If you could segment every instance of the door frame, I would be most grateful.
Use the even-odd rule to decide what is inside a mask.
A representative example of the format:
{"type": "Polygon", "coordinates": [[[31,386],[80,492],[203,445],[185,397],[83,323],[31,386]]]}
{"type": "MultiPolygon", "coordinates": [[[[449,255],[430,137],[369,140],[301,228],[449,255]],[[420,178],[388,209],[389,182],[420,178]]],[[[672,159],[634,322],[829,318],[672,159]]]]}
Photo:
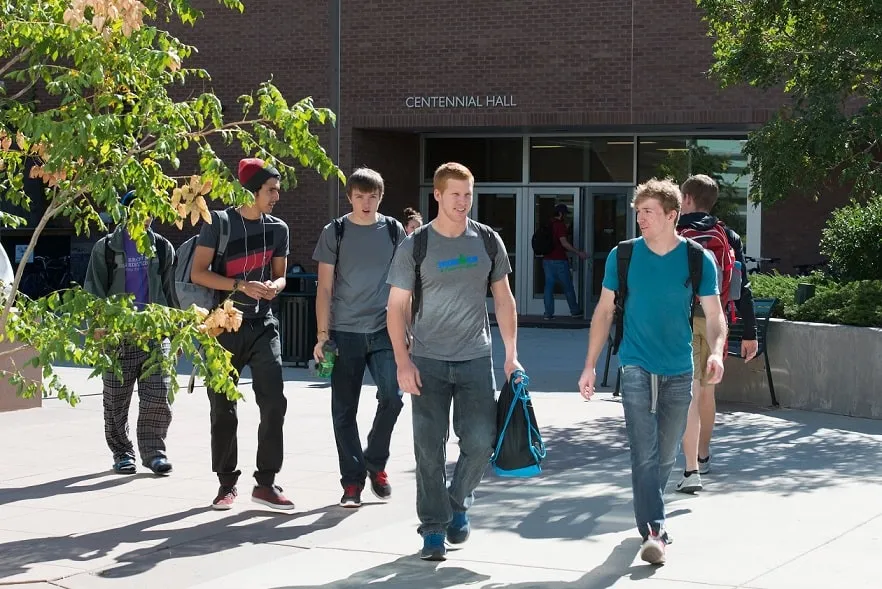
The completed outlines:
{"type": "MultiPolygon", "coordinates": [[[[518,312],[525,315],[544,315],[544,301],[542,296],[534,297],[533,286],[535,279],[535,257],[530,241],[536,230],[536,220],[534,215],[536,195],[550,194],[559,195],[571,195],[573,199],[573,213],[572,217],[574,246],[581,249],[585,243],[585,227],[590,226],[591,209],[585,207],[582,188],[570,185],[537,185],[528,187],[524,192],[524,201],[523,210],[529,214],[523,214],[521,226],[525,239],[521,240],[525,251],[521,259],[530,261],[529,266],[519,277],[518,312]]],[[[583,286],[586,265],[579,263],[574,278],[574,285],[578,301],[584,306],[585,302],[585,292],[583,286]]],[[[569,309],[564,298],[555,297],[555,316],[569,316],[569,309]]]]}
{"type": "MultiPolygon", "coordinates": [[[[527,259],[523,252],[527,251],[531,257],[532,253],[528,243],[525,251],[525,236],[523,228],[524,195],[526,191],[523,186],[515,185],[478,184],[474,186],[473,197],[473,204],[469,216],[477,222],[480,209],[480,194],[513,194],[515,201],[515,216],[516,246],[515,251],[507,252],[512,269],[515,273],[515,281],[512,288],[516,303],[517,313],[521,313],[519,295],[523,278],[522,261],[527,259]]],[[[495,305],[492,296],[487,298],[488,313],[495,313],[495,305]]]]}

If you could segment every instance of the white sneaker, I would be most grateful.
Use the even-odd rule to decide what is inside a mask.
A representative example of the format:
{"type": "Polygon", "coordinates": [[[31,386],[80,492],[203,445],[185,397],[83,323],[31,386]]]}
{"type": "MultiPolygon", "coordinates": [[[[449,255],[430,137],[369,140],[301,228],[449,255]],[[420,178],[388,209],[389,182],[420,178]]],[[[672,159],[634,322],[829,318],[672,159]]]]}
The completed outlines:
{"type": "Polygon", "coordinates": [[[656,534],[651,532],[641,546],[640,554],[640,558],[649,564],[658,565],[665,563],[665,555],[666,543],[661,537],[656,534]]]}
{"type": "Polygon", "coordinates": [[[710,465],[711,457],[709,454],[707,457],[703,459],[699,456],[698,461],[698,470],[699,474],[704,475],[710,473],[711,469],[710,465]]]}
{"type": "Polygon", "coordinates": [[[684,474],[676,486],[676,491],[682,493],[693,494],[703,489],[699,472],[692,472],[687,476],[684,474]]]}

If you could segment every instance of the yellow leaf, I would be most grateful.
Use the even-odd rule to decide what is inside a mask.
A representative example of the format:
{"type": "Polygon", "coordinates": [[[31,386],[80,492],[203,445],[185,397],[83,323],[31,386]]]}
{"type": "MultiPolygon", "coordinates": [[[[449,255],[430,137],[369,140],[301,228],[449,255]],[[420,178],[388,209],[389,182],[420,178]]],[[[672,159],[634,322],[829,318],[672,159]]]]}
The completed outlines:
{"type": "Polygon", "coordinates": [[[180,219],[174,222],[175,226],[180,230],[184,229],[183,228],[183,221],[180,219]]]}
{"type": "Polygon", "coordinates": [[[173,190],[171,203],[173,208],[177,208],[181,201],[181,192],[180,188],[176,188],[173,190]]]}
{"type": "Polygon", "coordinates": [[[211,219],[211,217],[210,212],[204,209],[200,209],[202,210],[199,210],[202,220],[206,222],[210,223],[211,219]]]}
{"type": "Polygon", "coordinates": [[[209,193],[212,187],[212,182],[209,180],[204,182],[199,192],[204,195],[209,193]]]}
{"type": "Polygon", "coordinates": [[[199,209],[193,208],[190,213],[190,219],[191,225],[195,225],[199,219],[200,218],[200,214],[198,210],[199,209]]]}

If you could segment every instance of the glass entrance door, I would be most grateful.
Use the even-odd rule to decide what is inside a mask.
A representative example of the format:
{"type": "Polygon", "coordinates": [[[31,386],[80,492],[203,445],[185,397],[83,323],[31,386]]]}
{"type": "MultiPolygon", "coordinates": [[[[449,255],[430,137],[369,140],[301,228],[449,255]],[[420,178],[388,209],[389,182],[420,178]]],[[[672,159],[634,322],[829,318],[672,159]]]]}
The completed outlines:
{"type": "MultiPolygon", "coordinates": [[[[519,247],[521,243],[519,232],[520,224],[520,205],[522,189],[506,187],[476,187],[474,191],[474,202],[471,216],[481,223],[488,225],[500,235],[505,245],[512,270],[508,277],[512,291],[517,298],[517,290],[518,280],[522,270],[519,266],[520,256],[519,247]]],[[[488,288],[488,309],[492,313],[495,308],[488,288]]]]}
{"type": "MultiPolygon", "coordinates": [[[[530,188],[528,199],[530,213],[525,233],[526,248],[531,262],[526,283],[522,292],[526,295],[519,299],[519,313],[531,315],[544,315],[545,272],[543,266],[543,257],[535,255],[530,244],[531,237],[539,227],[550,224],[555,214],[555,206],[566,205],[568,212],[565,220],[569,226],[568,241],[578,249],[585,249],[585,229],[587,221],[590,217],[590,210],[585,208],[580,194],[581,188],[530,188]]],[[[568,254],[568,273],[574,287],[579,308],[584,309],[584,289],[586,265],[577,255],[568,254]]],[[[556,280],[552,293],[552,315],[560,317],[571,316],[563,285],[556,280]]]]}
{"type": "Polygon", "coordinates": [[[631,187],[592,187],[587,190],[587,200],[593,210],[592,218],[588,230],[588,239],[591,264],[586,274],[585,289],[589,292],[592,304],[597,301],[600,295],[606,260],[610,251],[621,241],[634,236],[634,215],[630,213],[631,187]]]}

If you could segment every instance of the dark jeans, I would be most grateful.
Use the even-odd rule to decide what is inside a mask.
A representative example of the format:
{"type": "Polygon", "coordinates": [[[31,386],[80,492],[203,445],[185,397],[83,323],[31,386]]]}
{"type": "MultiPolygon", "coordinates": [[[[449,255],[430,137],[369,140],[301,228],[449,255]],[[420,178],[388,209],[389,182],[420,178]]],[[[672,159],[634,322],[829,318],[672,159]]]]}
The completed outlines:
{"type": "Polygon", "coordinates": [[[420,396],[412,396],[412,404],[417,491],[417,511],[421,524],[418,531],[422,534],[444,532],[452,519],[453,512],[465,512],[474,502],[474,491],[482,479],[496,441],[496,408],[491,359],[486,357],[465,361],[446,361],[414,357],[414,362],[419,371],[422,384],[420,396]],[[453,405],[453,429],[459,440],[460,454],[448,489],[446,471],[446,443],[449,426],[451,401],[453,405]]]}
{"type": "Polygon", "coordinates": [[[545,277],[544,292],[545,317],[553,317],[555,308],[554,289],[556,282],[562,284],[571,315],[575,315],[581,312],[578,303],[570,270],[570,266],[568,260],[553,260],[543,259],[543,269],[545,277]]]}
{"type": "Polygon", "coordinates": [[[392,345],[386,328],[370,334],[338,331],[332,331],[331,336],[338,348],[338,354],[331,377],[332,391],[332,418],[338,454],[342,485],[356,484],[363,488],[368,471],[373,472],[384,471],[389,457],[391,436],[403,405],[397,382],[397,372],[392,345]],[[367,445],[363,451],[357,423],[357,412],[365,368],[369,371],[378,388],[377,395],[378,406],[371,429],[367,437],[367,445]]]}
{"type": "MultiPolygon", "coordinates": [[[[218,336],[218,342],[231,353],[233,367],[240,372],[246,365],[250,366],[256,402],[260,412],[260,422],[258,432],[257,467],[254,476],[259,485],[272,485],[283,463],[283,427],[287,406],[283,382],[280,340],[277,321],[271,314],[264,318],[245,319],[238,332],[224,332],[218,336]]],[[[222,485],[233,486],[241,473],[237,469],[238,450],[237,445],[237,404],[209,389],[208,393],[211,409],[211,435],[212,467],[222,485]]]]}
{"type": "Polygon", "coordinates": [[[674,376],[655,376],[638,366],[623,366],[621,393],[631,458],[633,501],[636,522],[641,535],[646,538],[651,529],[660,534],[665,524],[664,491],[674,465],[681,440],[685,430],[688,411],[692,396],[692,372],[674,376]],[[656,404],[653,408],[652,380],[656,378],[657,395],[656,404]]]}

